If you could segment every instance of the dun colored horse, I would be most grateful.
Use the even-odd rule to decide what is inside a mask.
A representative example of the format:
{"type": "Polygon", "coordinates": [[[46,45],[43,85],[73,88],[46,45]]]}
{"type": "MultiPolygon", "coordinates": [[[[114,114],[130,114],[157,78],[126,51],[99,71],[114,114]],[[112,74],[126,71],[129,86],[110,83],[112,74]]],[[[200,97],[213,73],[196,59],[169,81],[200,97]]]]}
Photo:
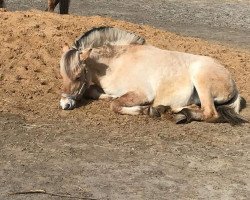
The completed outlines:
{"type": "Polygon", "coordinates": [[[59,10],[60,14],[68,14],[70,0],[48,0],[48,8],[47,10],[51,12],[53,12],[55,8],[58,4],[59,2],[59,10]]]}
{"type": "MultiPolygon", "coordinates": [[[[68,14],[70,0],[48,0],[48,8],[45,10],[52,12],[53,12],[55,8],[59,3],[59,10],[60,14],[68,14]]],[[[4,6],[4,0],[0,0],[0,8],[3,8],[4,6]]]]}
{"type": "Polygon", "coordinates": [[[63,48],[63,54],[60,63],[60,70],[63,80],[63,93],[60,101],[60,105],[64,110],[72,109],[76,106],[76,102],[85,94],[95,99],[103,99],[107,98],[112,99],[111,108],[116,113],[133,115],[144,114],[148,114],[152,116],[159,116],[169,108],[175,117],[177,123],[187,123],[194,120],[198,121],[215,122],[228,122],[232,124],[240,124],[248,121],[239,115],[242,99],[239,94],[237,87],[229,72],[216,60],[210,57],[203,56],[174,51],[163,50],[153,46],[145,44],[145,40],[141,37],[129,32],[115,28],[105,27],[99,27],[89,31],[76,40],[72,47],[65,45],[63,48]],[[102,94],[98,88],[102,88],[102,94]]]}

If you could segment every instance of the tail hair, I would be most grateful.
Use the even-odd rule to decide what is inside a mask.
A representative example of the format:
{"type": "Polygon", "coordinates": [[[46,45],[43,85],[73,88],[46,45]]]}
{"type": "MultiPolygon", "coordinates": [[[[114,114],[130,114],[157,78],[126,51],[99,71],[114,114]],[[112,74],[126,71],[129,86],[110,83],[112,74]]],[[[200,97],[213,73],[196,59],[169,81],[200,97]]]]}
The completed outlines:
{"type": "Polygon", "coordinates": [[[239,115],[239,113],[242,109],[246,107],[246,100],[238,94],[238,91],[233,98],[229,101],[226,103],[222,105],[218,105],[216,108],[217,112],[219,113],[220,117],[219,121],[231,123],[229,124],[233,125],[239,125],[244,123],[248,123],[248,120],[243,117],[239,115]]]}
{"type": "Polygon", "coordinates": [[[247,107],[247,103],[245,99],[246,98],[240,97],[240,110],[238,111],[240,111],[245,108],[247,107]]]}
{"type": "Polygon", "coordinates": [[[217,112],[219,113],[221,120],[221,121],[230,123],[232,125],[239,125],[245,123],[250,123],[245,118],[241,116],[237,113],[235,111],[233,108],[227,105],[221,105],[223,106],[218,106],[217,108],[217,112]]]}

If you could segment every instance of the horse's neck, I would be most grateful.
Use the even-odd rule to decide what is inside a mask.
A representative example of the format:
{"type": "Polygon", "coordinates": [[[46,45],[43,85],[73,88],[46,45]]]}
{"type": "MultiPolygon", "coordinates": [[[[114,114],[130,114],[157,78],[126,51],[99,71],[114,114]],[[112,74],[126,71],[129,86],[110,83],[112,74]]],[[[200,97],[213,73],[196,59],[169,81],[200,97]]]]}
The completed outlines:
{"type": "Polygon", "coordinates": [[[103,76],[106,75],[107,70],[109,70],[110,66],[110,62],[116,57],[123,53],[127,46],[125,45],[121,46],[117,46],[105,45],[105,46],[95,49],[93,49],[87,64],[88,65],[94,79],[99,79],[103,76]]]}
{"type": "Polygon", "coordinates": [[[113,63],[117,60],[121,58],[121,55],[125,55],[129,48],[137,47],[137,45],[116,45],[114,46],[110,45],[106,45],[96,49],[93,49],[87,64],[88,65],[92,75],[92,81],[97,84],[98,84],[103,77],[107,77],[112,74],[108,72],[112,72],[115,68],[121,66],[113,63]]]}
{"type": "Polygon", "coordinates": [[[87,65],[90,71],[91,75],[92,82],[96,84],[99,84],[100,79],[105,75],[106,75],[107,71],[109,68],[109,59],[103,58],[92,57],[87,60],[87,65]]]}

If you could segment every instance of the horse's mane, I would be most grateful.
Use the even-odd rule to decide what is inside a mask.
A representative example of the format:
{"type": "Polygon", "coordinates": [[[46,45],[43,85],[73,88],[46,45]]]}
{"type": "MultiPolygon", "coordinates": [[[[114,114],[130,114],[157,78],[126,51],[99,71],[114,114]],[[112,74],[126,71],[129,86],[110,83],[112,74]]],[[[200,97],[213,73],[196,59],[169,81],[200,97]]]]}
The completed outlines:
{"type": "Polygon", "coordinates": [[[94,48],[102,46],[107,44],[114,45],[123,45],[134,44],[138,44],[142,45],[145,44],[145,39],[133,33],[128,32],[117,28],[111,27],[97,27],[99,28],[94,28],[88,31],[78,38],[74,43],[72,47],[73,48],[79,50],[90,47],[94,48]]]}

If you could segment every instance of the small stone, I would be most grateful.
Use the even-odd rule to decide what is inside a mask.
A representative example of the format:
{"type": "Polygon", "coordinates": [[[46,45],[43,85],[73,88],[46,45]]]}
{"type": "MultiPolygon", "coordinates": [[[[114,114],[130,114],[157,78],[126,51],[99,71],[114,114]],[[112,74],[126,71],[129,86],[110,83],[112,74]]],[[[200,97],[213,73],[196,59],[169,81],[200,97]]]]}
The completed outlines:
{"type": "Polygon", "coordinates": [[[0,81],[3,81],[4,79],[4,74],[0,74],[0,81]]]}
{"type": "Polygon", "coordinates": [[[22,79],[24,79],[19,75],[18,74],[15,78],[17,79],[15,80],[19,80],[18,81],[22,79]]]}
{"type": "Polygon", "coordinates": [[[41,83],[41,85],[47,85],[47,81],[46,80],[42,80],[41,83]]]}

